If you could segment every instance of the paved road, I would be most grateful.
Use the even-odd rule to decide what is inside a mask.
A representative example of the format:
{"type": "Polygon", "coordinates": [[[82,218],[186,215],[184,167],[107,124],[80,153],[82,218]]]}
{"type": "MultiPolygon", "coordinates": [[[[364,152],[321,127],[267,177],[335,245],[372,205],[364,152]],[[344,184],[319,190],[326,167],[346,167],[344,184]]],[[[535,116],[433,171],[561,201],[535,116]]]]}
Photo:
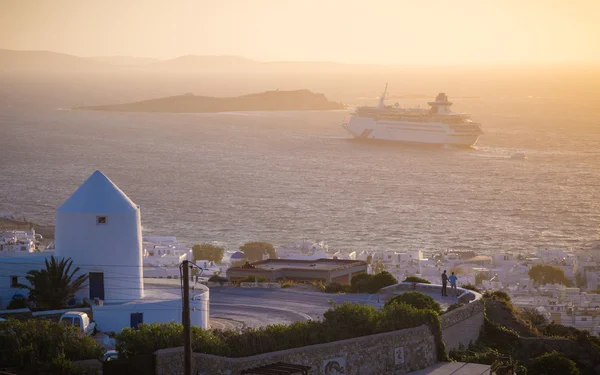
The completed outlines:
{"type": "Polygon", "coordinates": [[[313,319],[321,319],[324,312],[331,308],[331,303],[357,302],[378,307],[383,304],[378,302],[378,296],[365,294],[328,294],[317,292],[298,291],[286,289],[257,289],[233,287],[210,288],[210,318],[222,318],[242,322],[249,327],[256,327],[271,324],[288,324],[292,322],[313,319]]]}

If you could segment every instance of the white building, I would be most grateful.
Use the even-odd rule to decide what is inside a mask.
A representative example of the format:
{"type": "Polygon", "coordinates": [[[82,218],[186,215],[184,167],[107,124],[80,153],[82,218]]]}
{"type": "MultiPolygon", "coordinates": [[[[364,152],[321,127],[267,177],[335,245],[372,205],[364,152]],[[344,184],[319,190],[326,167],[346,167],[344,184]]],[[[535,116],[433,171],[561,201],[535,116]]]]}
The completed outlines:
{"type": "MultiPolygon", "coordinates": [[[[5,305],[14,293],[14,288],[7,288],[15,282],[25,283],[24,277],[29,269],[42,269],[44,260],[52,254],[59,258],[72,258],[74,266],[80,267],[79,273],[89,274],[88,285],[75,296],[77,300],[91,300],[95,320],[100,330],[109,331],[119,331],[125,327],[136,327],[140,322],[181,322],[181,294],[177,284],[153,287],[146,296],[143,275],[141,219],[140,210],[116,185],[100,172],[96,170],[57,210],[56,219],[55,250],[39,253],[22,254],[15,256],[0,257],[0,279],[4,283],[0,291],[9,290],[1,295],[5,305]]],[[[192,303],[191,319],[193,324],[207,329],[209,320],[208,307],[209,293],[207,288],[199,286],[192,303]]]]}
{"type": "Polygon", "coordinates": [[[8,231],[0,232],[0,255],[17,252],[34,252],[36,249],[36,245],[37,241],[42,239],[41,235],[35,233],[35,231],[32,227],[31,231],[14,230],[8,231]]]}

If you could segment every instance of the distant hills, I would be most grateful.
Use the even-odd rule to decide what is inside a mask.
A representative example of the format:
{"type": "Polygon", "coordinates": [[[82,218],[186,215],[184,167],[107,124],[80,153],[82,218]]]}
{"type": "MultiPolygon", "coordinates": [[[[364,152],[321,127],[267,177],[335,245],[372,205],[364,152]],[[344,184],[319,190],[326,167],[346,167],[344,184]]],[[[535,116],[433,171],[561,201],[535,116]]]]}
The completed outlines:
{"type": "Polygon", "coordinates": [[[84,110],[135,112],[160,112],[183,113],[198,113],[244,111],[272,111],[295,110],[333,110],[346,108],[343,104],[330,101],[322,94],[317,94],[307,90],[297,90],[293,91],[269,91],[236,97],[227,97],[219,98],[215,97],[197,96],[190,94],[140,101],[131,103],[110,105],[78,107],[73,109],[84,110]]]}
{"type": "Polygon", "coordinates": [[[365,65],[357,65],[328,62],[260,62],[237,56],[213,56],[189,55],[167,60],[121,56],[95,57],[80,57],[60,53],[44,51],[21,51],[0,49],[0,72],[30,72],[34,71],[51,72],[128,72],[134,71],[145,72],[180,73],[190,74],[215,73],[308,73],[313,72],[324,73],[366,71],[376,70],[377,66],[365,65]]]}

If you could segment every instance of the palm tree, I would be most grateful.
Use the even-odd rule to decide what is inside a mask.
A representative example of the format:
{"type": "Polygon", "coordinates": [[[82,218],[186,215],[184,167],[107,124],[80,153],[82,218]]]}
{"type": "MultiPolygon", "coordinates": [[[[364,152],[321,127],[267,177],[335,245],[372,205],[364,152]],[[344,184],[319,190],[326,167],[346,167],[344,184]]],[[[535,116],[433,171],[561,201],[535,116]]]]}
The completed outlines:
{"type": "Polygon", "coordinates": [[[73,279],[75,275],[79,272],[80,268],[76,267],[72,272],[70,272],[73,261],[70,258],[57,260],[53,255],[49,260],[45,259],[45,269],[28,271],[25,277],[29,282],[31,286],[20,284],[19,287],[29,290],[29,300],[35,302],[37,307],[51,309],[59,309],[65,307],[70,299],[74,297],[77,292],[86,286],[84,283],[89,279],[88,274],[82,274],[73,279]]]}

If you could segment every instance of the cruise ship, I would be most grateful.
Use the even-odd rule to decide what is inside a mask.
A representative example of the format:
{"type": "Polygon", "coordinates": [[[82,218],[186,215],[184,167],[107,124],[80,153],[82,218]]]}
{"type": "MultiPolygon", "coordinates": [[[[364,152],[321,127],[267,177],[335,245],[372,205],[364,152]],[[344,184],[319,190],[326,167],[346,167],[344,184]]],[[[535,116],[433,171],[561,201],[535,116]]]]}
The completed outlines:
{"type": "Polygon", "coordinates": [[[412,108],[401,108],[397,103],[391,107],[384,103],[387,90],[387,85],[376,107],[358,107],[348,123],[343,124],[344,128],[357,139],[390,141],[433,145],[470,147],[474,145],[483,133],[480,124],[473,122],[469,114],[451,112],[450,108],[452,104],[445,93],[439,93],[433,102],[429,102],[430,109],[412,108]]]}

